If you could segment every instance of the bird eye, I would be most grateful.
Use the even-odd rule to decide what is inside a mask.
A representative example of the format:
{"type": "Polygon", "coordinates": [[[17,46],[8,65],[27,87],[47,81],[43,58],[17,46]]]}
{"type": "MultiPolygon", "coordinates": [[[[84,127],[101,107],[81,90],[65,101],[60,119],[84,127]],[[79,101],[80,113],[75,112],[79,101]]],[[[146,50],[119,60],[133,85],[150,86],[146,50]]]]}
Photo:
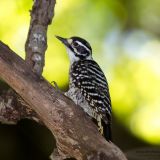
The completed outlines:
{"type": "Polygon", "coordinates": [[[76,47],[79,45],[77,42],[73,42],[73,46],[76,47]]]}

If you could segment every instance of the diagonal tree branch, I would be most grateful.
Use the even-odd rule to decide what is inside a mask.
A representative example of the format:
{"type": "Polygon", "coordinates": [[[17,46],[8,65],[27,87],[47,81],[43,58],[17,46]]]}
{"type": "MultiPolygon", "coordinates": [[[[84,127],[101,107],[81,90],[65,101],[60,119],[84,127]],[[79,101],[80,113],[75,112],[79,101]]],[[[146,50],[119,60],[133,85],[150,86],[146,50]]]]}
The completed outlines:
{"type": "Polygon", "coordinates": [[[35,74],[31,71],[31,67],[26,64],[23,60],[12,51],[4,44],[1,41],[0,46],[0,77],[14,89],[18,94],[22,96],[34,111],[38,114],[40,118],[43,122],[51,131],[54,135],[56,139],[59,152],[64,158],[69,157],[73,157],[79,160],[100,160],[104,159],[109,160],[127,160],[123,154],[116,146],[111,143],[108,143],[99,133],[96,127],[80,108],[76,106],[73,102],[62,94],[58,92],[44,79],[35,74]]]}
{"type": "Polygon", "coordinates": [[[39,123],[43,123],[42,122],[36,112],[31,109],[27,103],[22,100],[19,96],[13,89],[8,89],[10,90],[3,90],[3,91],[0,96],[0,121],[1,123],[10,124],[15,124],[20,120],[26,118],[34,120],[39,123]]]}
{"type": "Polygon", "coordinates": [[[76,107],[70,100],[54,90],[50,84],[41,77],[39,77],[42,73],[44,65],[44,55],[47,48],[47,38],[46,34],[48,26],[51,23],[54,13],[55,0],[41,0],[39,1],[35,0],[32,8],[31,15],[31,19],[29,32],[25,47],[26,51],[26,60],[27,64],[19,57],[13,52],[5,45],[1,41],[0,46],[0,65],[2,66],[0,69],[0,76],[22,97],[21,99],[13,90],[9,90],[2,93],[0,97],[0,121],[6,123],[15,123],[19,120],[23,118],[29,118],[35,120],[40,123],[43,122],[52,132],[55,136],[57,141],[58,150],[61,154],[61,158],[56,152],[57,159],[69,157],[74,157],[78,159],[97,159],[95,160],[104,159],[120,159],[126,159],[123,154],[114,144],[106,142],[99,134],[99,133],[93,124],[85,116],[83,112],[80,108],[76,107]],[[26,99],[27,103],[22,100],[22,98],[26,99]]]}

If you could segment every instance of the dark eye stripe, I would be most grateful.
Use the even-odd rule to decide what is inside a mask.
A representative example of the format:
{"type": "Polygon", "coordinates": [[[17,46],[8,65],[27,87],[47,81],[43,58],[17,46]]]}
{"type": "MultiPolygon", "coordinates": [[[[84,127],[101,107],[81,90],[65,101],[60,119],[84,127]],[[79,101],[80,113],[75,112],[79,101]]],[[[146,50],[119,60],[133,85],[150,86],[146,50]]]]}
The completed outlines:
{"type": "Polygon", "coordinates": [[[89,45],[86,45],[79,41],[77,41],[73,42],[78,44],[77,45],[76,47],[80,46],[84,48],[84,50],[86,50],[91,53],[91,49],[87,46],[89,45]]]}
{"type": "Polygon", "coordinates": [[[69,48],[75,55],[77,57],[80,59],[84,59],[83,60],[87,58],[88,56],[92,55],[92,50],[90,44],[85,40],[81,38],[77,37],[73,37],[69,38],[72,39],[72,43],[68,46],[69,48]]]}
{"type": "Polygon", "coordinates": [[[76,47],[80,45],[76,42],[74,42],[72,43],[74,47],[76,47]]]}
{"type": "Polygon", "coordinates": [[[75,53],[77,57],[81,58],[79,59],[84,59],[90,55],[91,53],[82,46],[80,46],[77,48],[77,52],[75,53]]]}
{"type": "Polygon", "coordinates": [[[71,39],[75,41],[80,42],[88,48],[91,52],[92,54],[92,49],[89,43],[85,40],[79,37],[71,37],[71,39]]]}
{"type": "Polygon", "coordinates": [[[80,58],[80,59],[84,59],[90,55],[91,53],[91,51],[86,49],[84,46],[82,46],[78,45],[77,47],[69,46],[69,48],[76,54],[74,55],[80,58]]]}

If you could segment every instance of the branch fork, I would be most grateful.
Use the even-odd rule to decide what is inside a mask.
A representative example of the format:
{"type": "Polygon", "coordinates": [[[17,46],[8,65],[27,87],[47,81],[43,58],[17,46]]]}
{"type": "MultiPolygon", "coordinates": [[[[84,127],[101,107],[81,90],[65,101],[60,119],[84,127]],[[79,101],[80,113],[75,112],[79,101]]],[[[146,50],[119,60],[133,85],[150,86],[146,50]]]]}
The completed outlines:
{"type": "Polygon", "coordinates": [[[126,160],[126,158],[119,148],[112,143],[107,142],[99,133],[96,127],[92,122],[85,114],[81,108],[76,106],[71,100],[58,91],[48,82],[41,76],[44,65],[44,55],[47,48],[47,37],[46,35],[48,26],[52,21],[54,10],[55,0],[43,0],[39,1],[35,0],[33,6],[31,13],[31,20],[30,27],[25,47],[26,51],[26,61],[23,60],[6,45],[2,42],[0,42],[0,76],[14,91],[10,89],[2,94],[0,96],[0,121],[6,123],[15,123],[23,118],[29,118],[35,120],[39,123],[43,123],[46,127],[50,129],[56,139],[57,145],[57,149],[51,157],[58,160],[73,157],[79,160],[126,160]]]}

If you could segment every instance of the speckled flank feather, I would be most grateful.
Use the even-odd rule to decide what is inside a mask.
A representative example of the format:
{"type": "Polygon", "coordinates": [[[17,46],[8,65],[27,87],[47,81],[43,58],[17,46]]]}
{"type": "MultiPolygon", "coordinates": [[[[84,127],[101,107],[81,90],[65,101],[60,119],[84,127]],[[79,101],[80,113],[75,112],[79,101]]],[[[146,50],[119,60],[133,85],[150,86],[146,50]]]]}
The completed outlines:
{"type": "Polygon", "coordinates": [[[92,60],[84,60],[82,61],[74,62],[71,68],[70,75],[72,78],[72,83],[74,83],[76,87],[80,89],[82,93],[82,94],[89,103],[97,112],[98,113],[103,115],[103,117],[106,117],[105,113],[111,114],[111,105],[110,96],[109,94],[107,82],[105,77],[102,71],[96,62],[92,60]]]}
{"type": "MultiPolygon", "coordinates": [[[[111,102],[109,93],[108,86],[106,79],[102,71],[96,62],[92,60],[85,60],[81,61],[74,62],[71,67],[70,70],[70,88],[68,94],[71,99],[77,104],[81,106],[87,114],[88,114],[93,118],[97,120],[97,124],[100,132],[104,135],[104,129],[103,124],[110,126],[111,120],[111,102]]],[[[107,139],[109,139],[108,136],[107,139]]]]}

